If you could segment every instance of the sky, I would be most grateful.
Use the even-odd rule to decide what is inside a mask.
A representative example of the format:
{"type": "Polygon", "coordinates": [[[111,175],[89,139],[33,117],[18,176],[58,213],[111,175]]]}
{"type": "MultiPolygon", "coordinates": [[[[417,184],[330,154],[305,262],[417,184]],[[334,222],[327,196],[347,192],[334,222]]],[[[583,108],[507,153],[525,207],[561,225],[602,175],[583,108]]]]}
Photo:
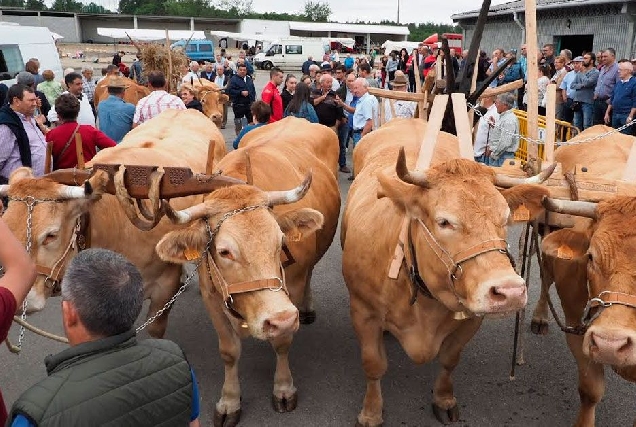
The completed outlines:
{"type": "MultiPolygon", "coordinates": [[[[332,13],[330,20],[340,22],[370,21],[377,22],[386,19],[395,21],[397,17],[397,4],[400,3],[400,23],[408,23],[412,22],[419,23],[429,22],[444,23],[452,24],[450,16],[454,14],[481,8],[481,2],[473,0],[448,0],[444,1],[432,0],[319,0],[328,3],[331,7],[332,13]]],[[[253,9],[258,12],[290,12],[295,13],[303,11],[304,0],[281,1],[263,0],[253,0],[253,9]],[[297,4],[295,9],[290,9],[290,3],[297,4]]],[[[510,0],[492,0],[491,5],[506,3],[510,0]]]]}

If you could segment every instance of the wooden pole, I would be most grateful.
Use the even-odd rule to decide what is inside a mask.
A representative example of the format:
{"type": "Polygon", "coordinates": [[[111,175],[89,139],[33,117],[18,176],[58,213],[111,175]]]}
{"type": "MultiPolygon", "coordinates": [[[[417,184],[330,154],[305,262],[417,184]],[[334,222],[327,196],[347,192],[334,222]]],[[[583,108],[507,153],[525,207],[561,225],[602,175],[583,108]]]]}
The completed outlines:
{"type": "MultiPolygon", "coordinates": [[[[525,22],[526,34],[527,56],[527,106],[528,119],[527,135],[529,139],[538,140],[538,55],[539,51],[538,46],[536,15],[536,0],[525,0],[525,22]]],[[[538,144],[528,141],[527,148],[529,161],[534,159],[534,164],[537,164],[538,152],[538,144]]]]}
{"type": "Polygon", "coordinates": [[[172,62],[172,58],[170,46],[169,32],[167,28],[165,31],[165,36],[166,40],[165,43],[167,51],[168,59],[168,75],[166,79],[168,87],[167,88],[167,93],[171,93],[173,74],[172,68],[173,66],[172,62]]]}
{"type": "Polygon", "coordinates": [[[421,80],[420,76],[419,65],[417,60],[419,56],[419,52],[416,48],[414,51],[417,52],[414,54],[413,63],[413,68],[415,77],[416,93],[419,94],[421,93],[421,80]]]}
{"type": "Polygon", "coordinates": [[[46,152],[45,165],[44,174],[49,174],[52,170],[52,142],[47,142],[46,147],[46,152]]]}
{"type": "Polygon", "coordinates": [[[549,84],[547,88],[546,95],[546,135],[544,143],[544,150],[546,161],[542,165],[542,170],[550,166],[554,161],[554,157],[556,125],[556,84],[549,84]]]}
{"type": "Polygon", "coordinates": [[[75,144],[77,159],[77,168],[80,169],[85,169],[85,161],[83,151],[82,137],[81,136],[78,131],[75,135],[75,144]]]}
{"type": "Polygon", "coordinates": [[[471,124],[468,120],[468,116],[465,114],[467,110],[466,97],[464,93],[451,93],[452,106],[455,122],[456,133],[459,141],[459,149],[460,157],[467,159],[474,160],[474,154],[472,141],[471,124]]]}
{"type": "Polygon", "coordinates": [[[428,124],[425,133],[424,138],[421,144],[418,158],[416,164],[416,170],[425,170],[429,168],[432,160],[435,147],[437,142],[437,138],[441,128],[442,122],[444,117],[449,96],[445,94],[440,94],[435,97],[428,124]]]}

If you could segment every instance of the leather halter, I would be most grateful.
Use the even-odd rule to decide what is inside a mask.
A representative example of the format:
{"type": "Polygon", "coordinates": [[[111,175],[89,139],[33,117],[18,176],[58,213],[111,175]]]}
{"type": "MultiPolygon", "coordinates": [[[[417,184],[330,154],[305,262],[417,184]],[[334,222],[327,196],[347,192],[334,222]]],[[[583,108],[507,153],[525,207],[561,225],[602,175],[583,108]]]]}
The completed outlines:
{"type": "MultiPolygon", "coordinates": [[[[243,317],[233,306],[234,302],[232,295],[265,290],[269,290],[273,292],[277,292],[283,290],[288,296],[283,263],[280,264],[280,277],[265,278],[235,283],[228,283],[223,276],[210,251],[213,247],[215,238],[222,224],[228,219],[238,214],[248,212],[260,208],[270,209],[264,205],[254,205],[238,209],[228,212],[222,216],[213,229],[210,226],[208,218],[205,218],[206,227],[209,237],[205,252],[208,275],[217,292],[222,296],[225,307],[231,315],[240,320],[245,320],[243,317]]],[[[290,256],[293,264],[293,258],[289,253],[288,260],[290,256]]]]}
{"type": "Polygon", "coordinates": [[[455,289],[455,282],[461,279],[463,275],[463,271],[462,264],[479,256],[491,252],[496,251],[506,255],[514,269],[515,265],[514,260],[508,249],[508,245],[505,239],[491,239],[487,240],[451,255],[444,249],[421,219],[415,218],[409,221],[407,238],[408,242],[411,265],[409,266],[405,256],[405,261],[409,277],[413,286],[412,296],[410,301],[411,305],[415,303],[418,290],[427,297],[432,299],[436,299],[433,295],[428,287],[419,273],[415,248],[413,237],[412,224],[414,220],[420,224],[424,231],[424,236],[426,241],[437,257],[445,266],[448,271],[450,288],[460,304],[462,303],[455,289]]]}
{"type": "Polygon", "coordinates": [[[620,305],[636,309],[636,296],[626,293],[611,291],[602,291],[598,296],[590,299],[589,300],[583,312],[580,325],[574,328],[570,331],[565,331],[563,332],[579,335],[585,334],[593,322],[601,313],[605,309],[615,305],[620,305]]]}

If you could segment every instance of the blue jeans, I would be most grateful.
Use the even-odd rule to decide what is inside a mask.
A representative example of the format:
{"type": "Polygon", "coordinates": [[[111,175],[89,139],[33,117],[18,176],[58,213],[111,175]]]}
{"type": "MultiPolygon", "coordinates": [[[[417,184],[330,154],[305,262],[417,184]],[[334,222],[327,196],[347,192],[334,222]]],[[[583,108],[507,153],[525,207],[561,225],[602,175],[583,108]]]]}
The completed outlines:
{"type": "Polygon", "coordinates": [[[492,166],[500,167],[503,166],[503,165],[506,160],[514,159],[515,155],[515,153],[509,152],[504,152],[497,160],[490,158],[487,159],[488,161],[487,165],[492,166]]]}
{"type": "MultiPolygon", "coordinates": [[[[621,127],[626,124],[626,119],[627,121],[628,114],[619,114],[614,112],[612,116],[611,122],[611,126],[616,129],[621,127]]],[[[620,132],[627,135],[633,135],[633,129],[636,124],[633,125],[623,130],[620,132]]]]}
{"type": "Polygon", "coordinates": [[[353,145],[354,150],[356,146],[361,139],[361,132],[353,132],[352,135],[353,145]]]}
{"type": "Polygon", "coordinates": [[[581,103],[581,109],[574,112],[574,125],[582,131],[592,126],[593,124],[594,108],[594,104],[590,103],[581,103]]]}
{"type": "Polygon", "coordinates": [[[339,148],[339,157],[338,162],[340,167],[346,166],[346,146],[348,141],[350,129],[348,123],[344,123],[346,124],[341,125],[338,130],[339,148]]]}
{"type": "Polygon", "coordinates": [[[481,155],[476,157],[474,157],[475,161],[483,164],[488,165],[490,158],[488,157],[484,154],[481,155]]]}
{"type": "MultiPolygon", "coordinates": [[[[595,125],[600,124],[604,124],[604,118],[608,105],[607,100],[603,100],[596,99],[594,102],[594,109],[593,124],[595,125]]],[[[625,124],[624,120],[622,124],[625,124]]],[[[611,117],[611,112],[610,115],[611,117]]]]}

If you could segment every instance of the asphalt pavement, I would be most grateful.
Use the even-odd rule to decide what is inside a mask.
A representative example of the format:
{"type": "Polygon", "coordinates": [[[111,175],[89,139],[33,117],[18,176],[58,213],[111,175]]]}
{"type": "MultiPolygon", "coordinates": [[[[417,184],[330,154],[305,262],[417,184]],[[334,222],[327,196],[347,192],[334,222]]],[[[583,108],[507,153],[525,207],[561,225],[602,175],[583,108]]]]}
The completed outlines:
{"type": "MultiPolygon", "coordinates": [[[[270,408],[276,355],[268,343],[250,339],[244,340],[239,370],[242,389],[242,427],[302,426],[309,427],[352,426],[361,407],[365,386],[358,343],[350,321],[348,295],[342,275],[340,242],[337,234],[332,246],[315,268],[312,285],[317,319],[312,325],[301,325],[290,351],[290,365],[299,396],[298,408],[291,413],[277,414],[270,408]]],[[[525,364],[517,367],[515,381],[509,380],[514,324],[512,318],[487,319],[478,333],[464,350],[461,361],[453,376],[460,414],[457,426],[468,427],[514,426],[519,427],[569,426],[573,424],[579,405],[576,364],[566,345],[564,335],[551,321],[549,335],[538,337],[531,333],[527,322],[523,329],[525,364]]],[[[215,402],[219,398],[225,369],[218,353],[216,334],[199,296],[198,286],[194,283],[179,298],[171,312],[166,337],[182,346],[198,377],[202,401],[201,414],[202,425],[211,425],[215,402]]],[[[439,426],[431,411],[432,389],[439,368],[435,362],[424,365],[413,364],[390,333],[385,335],[389,368],[382,381],[385,426],[439,426]]],[[[4,345],[0,352],[0,386],[8,407],[26,389],[46,375],[42,360],[46,355],[63,350],[66,346],[27,332],[22,353],[18,356],[9,353],[4,345]]],[[[597,408],[597,426],[632,426],[636,416],[636,388],[606,368],[606,396],[597,408]]],[[[59,298],[53,298],[43,312],[31,316],[31,322],[52,332],[62,334],[59,298]]],[[[539,271],[535,267],[531,273],[528,320],[539,295],[539,271]]],[[[346,174],[339,173],[339,182],[344,206],[350,184],[346,174]]],[[[515,255],[520,227],[513,227],[508,234],[515,255]]],[[[231,116],[224,132],[230,150],[234,134],[231,116]]],[[[257,94],[269,77],[260,71],[257,78],[257,94]]],[[[19,330],[14,326],[9,335],[15,341],[19,330]]]]}

